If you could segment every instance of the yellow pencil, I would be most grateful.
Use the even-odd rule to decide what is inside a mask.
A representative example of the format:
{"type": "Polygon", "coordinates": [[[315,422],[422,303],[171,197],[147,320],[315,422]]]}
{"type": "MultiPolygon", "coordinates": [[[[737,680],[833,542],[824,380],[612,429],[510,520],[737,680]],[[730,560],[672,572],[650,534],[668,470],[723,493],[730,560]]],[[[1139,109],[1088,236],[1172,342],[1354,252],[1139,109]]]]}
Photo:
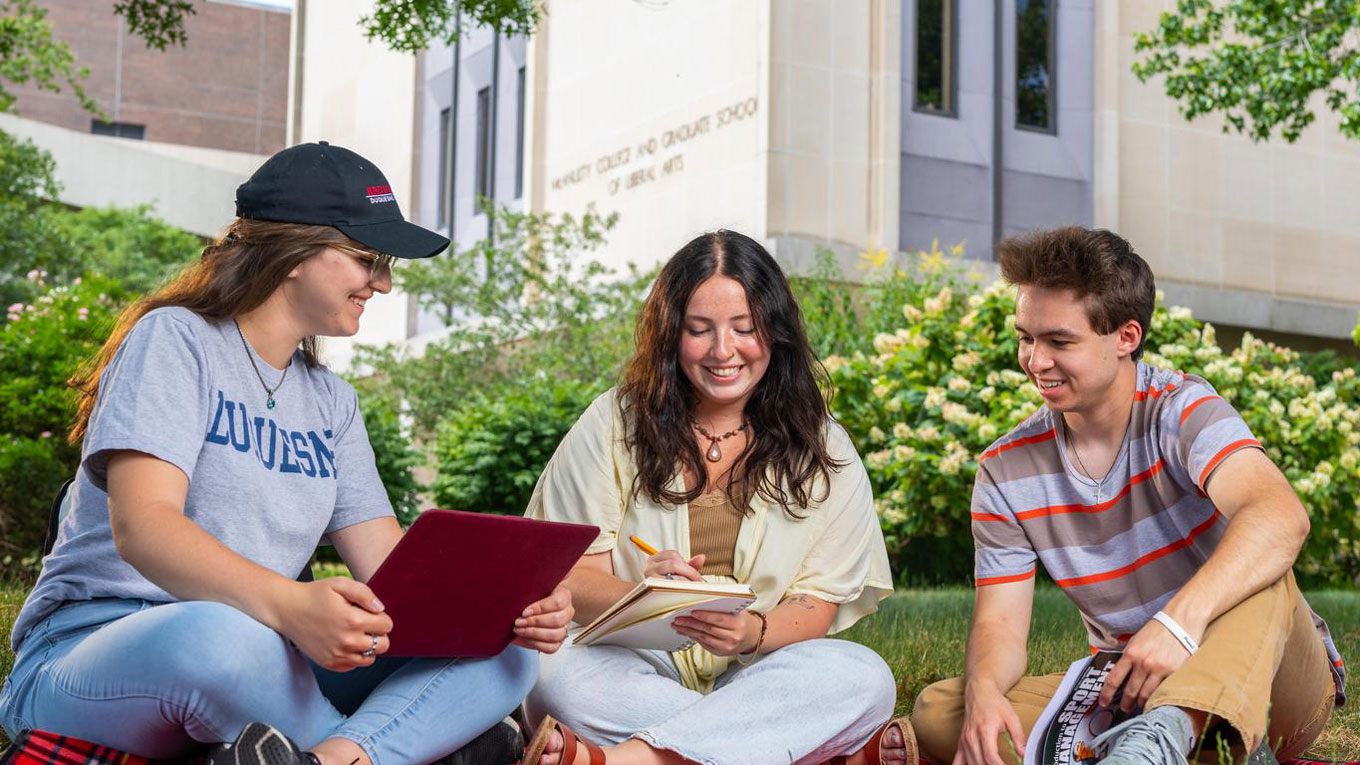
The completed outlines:
{"type": "Polygon", "coordinates": [[[656,555],[659,551],[644,541],[636,535],[632,535],[629,539],[643,552],[648,555],[656,555]]]}

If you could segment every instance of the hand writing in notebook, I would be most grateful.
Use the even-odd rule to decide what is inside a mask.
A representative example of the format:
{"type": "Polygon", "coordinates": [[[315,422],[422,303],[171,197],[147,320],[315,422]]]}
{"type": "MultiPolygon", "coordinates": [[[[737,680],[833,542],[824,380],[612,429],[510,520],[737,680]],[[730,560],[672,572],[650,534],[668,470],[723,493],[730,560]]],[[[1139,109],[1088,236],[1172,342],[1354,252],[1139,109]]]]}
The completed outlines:
{"type": "Polygon", "coordinates": [[[525,608],[520,617],[516,619],[513,630],[516,636],[513,643],[523,647],[549,654],[555,653],[561,646],[567,634],[567,627],[574,615],[570,591],[559,584],[548,597],[531,604],[525,608]]]}
{"type": "Polygon", "coordinates": [[[732,656],[753,651],[756,647],[761,627],[759,619],[746,610],[732,613],[696,609],[691,615],[676,618],[672,624],[675,631],[691,639],[716,656],[732,656]]]}
{"type": "Polygon", "coordinates": [[[644,577],[675,578],[687,579],[693,581],[703,581],[699,571],[703,564],[705,558],[704,554],[697,555],[687,561],[675,550],[663,550],[647,558],[644,570],[644,577]]]}

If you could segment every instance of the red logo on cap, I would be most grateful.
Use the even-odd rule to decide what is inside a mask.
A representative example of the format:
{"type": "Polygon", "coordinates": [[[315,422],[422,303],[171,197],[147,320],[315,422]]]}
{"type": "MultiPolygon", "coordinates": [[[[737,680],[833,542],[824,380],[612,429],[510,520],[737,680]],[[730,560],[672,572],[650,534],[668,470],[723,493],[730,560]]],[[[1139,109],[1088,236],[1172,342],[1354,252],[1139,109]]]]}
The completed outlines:
{"type": "Polygon", "coordinates": [[[394,202],[395,198],[389,185],[366,186],[366,195],[371,204],[377,204],[389,202],[394,202]]]}

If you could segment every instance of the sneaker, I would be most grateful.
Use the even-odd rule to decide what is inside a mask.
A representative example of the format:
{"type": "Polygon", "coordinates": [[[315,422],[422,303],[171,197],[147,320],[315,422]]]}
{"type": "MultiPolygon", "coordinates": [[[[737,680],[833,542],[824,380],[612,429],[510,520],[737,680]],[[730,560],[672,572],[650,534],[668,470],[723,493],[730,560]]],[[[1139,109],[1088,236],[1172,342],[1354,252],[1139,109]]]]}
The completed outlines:
{"type": "Polygon", "coordinates": [[[481,734],[457,751],[438,760],[434,765],[508,765],[519,762],[524,748],[524,741],[519,727],[512,719],[507,718],[481,734]]]}
{"type": "Polygon", "coordinates": [[[206,761],[208,765],[320,765],[320,760],[312,753],[303,751],[288,737],[270,725],[260,722],[252,722],[246,726],[233,743],[221,743],[210,750],[206,761]]]}
{"type": "Polygon", "coordinates": [[[1097,751],[1108,742],[1112,745],[1098,765],[1185,765],[1189,748],[1193,740],[1193,731],[1189,717],[1177,707],[1167,706],[1157,708],[1130,719],[1104,732],[1091,743],[1097,751]]]}
{"type": "Polygon", "coordinates": [[[1280,765],[1276,757],[1274,752],[1267,743],[1263,742],[1250,756],[1247,761],[1247,765],[1280,765]]]}

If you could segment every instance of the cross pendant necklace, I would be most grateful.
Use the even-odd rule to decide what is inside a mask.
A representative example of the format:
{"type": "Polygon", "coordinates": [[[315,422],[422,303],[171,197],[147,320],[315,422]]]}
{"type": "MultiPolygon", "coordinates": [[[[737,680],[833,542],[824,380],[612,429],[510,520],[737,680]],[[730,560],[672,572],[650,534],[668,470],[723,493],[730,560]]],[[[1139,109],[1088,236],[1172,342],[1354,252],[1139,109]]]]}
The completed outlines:
{"type": "Polygon", "coordinates": [[[1101,479],[1097,480],[1083,464],[1074,439],[1069,436],[1068,443],[1080,469],[1085,476],[1096,484],[1095,488],[1096,492],[1096,503],[1099,504],[1103,501],[1103,487],[1105,482],[1113,471],[1113,465],[1101,479]]]}

